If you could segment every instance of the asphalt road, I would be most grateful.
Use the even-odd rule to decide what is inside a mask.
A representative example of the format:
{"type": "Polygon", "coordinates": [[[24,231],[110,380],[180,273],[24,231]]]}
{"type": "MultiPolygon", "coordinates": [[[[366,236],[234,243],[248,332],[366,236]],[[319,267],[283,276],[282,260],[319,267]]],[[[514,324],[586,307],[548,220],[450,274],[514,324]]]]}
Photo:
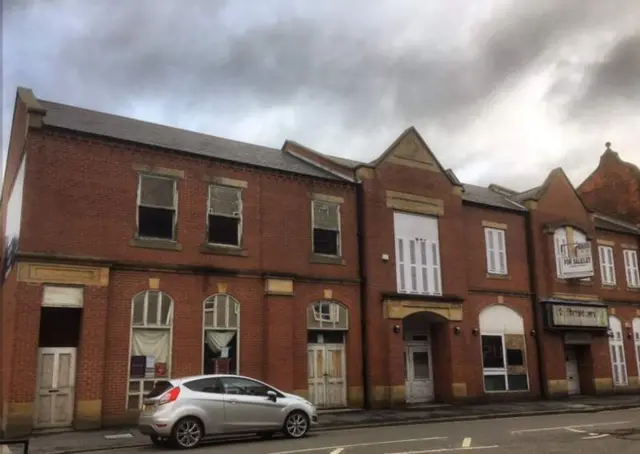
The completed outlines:
{"type": "MultiPolygon", "coordinates": [[[[207,443],[190,452],[196,454],[220,453],[229,454],[419,454],[475,451],[490,454],[574,454],[578,453],[599,454],[640,454],[640,409],[601,413],[558,415],[403,426],[310,433],[308,437],[300,440],[292,440],[281,438],[265,441],[255,439],[221,440],[207,443]]],[[[172,452],[150,447],[110,452],[144,454],[172,452]]]]}

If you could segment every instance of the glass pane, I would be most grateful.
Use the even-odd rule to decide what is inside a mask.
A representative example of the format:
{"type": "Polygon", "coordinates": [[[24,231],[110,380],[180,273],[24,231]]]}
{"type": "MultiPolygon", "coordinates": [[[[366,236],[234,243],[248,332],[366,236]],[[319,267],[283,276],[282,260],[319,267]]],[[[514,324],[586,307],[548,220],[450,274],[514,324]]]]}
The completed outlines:
{"type": "Polygon", "coordinates": [[[430,379],[429,357],[428,352],[413,352],[412,355],[413,361],[413,365],[414,379],[430,379]]]}
{"type": "Polygon", "coordinates": [[[506,386],[505,379],[504,375],[485,375],[484,377],[485,387],[486,391],[506,391],[506,386]]]}
{"type": "Polygon", "coordinates": [[[216,327],[227,327],[227,321],[226,317],[227,313],[228,299],[226,295],[217,297],[216,312],[216,319],[215,323],[216,327]]]}
{"type": "Polygon", "coordinates": [[[321,201],[314,201],[313,204],[314,226],[312,227],[327,230],[339,230],[338,213],[338,203],[333,203],[321,201]]]}
{"type": "Polygon", "coordinates": [[[213,311],[206,311],[204,315],[204,322],[206,327],[214,327],[214,315],[213,311]]]}
{"type": "Polygon", "coordinates": [[[240,211],[240,190],[232,187],[211,185],[210,188],[210,207],[211,211],[210,214],[216,214],[235,217],[239,217],[240,211]]]}
{"type": "Polygon", "coordinates": [[[171,325],[172,323],[171,311],[172,307],[172,302],[170,297],[165,293],[161,292],[161,302],[162,306],[161,313],[161,318],[159,321],[160,324],[165,325],[171,325]]]}
{"type": "Polygon", "coordinates": [[[157,325],[159,321],[158,320],[158,299],[157,294],[152,294],[154,295],[149,295],[149,299],[147,309],[147,325],[157,325]]]}
{"type": "Polygon", "coordinates": [[[482,335],[483,363],[484,368],[504,368],[504,358],[502,340],[502,336],[488,336],[482,335]]]}
{"type": "Polygon", "coordinates": [[[528,390],[528,384],[527,375],[523,374],[519,374],[517,375],[508,375],[508,383],[510,391],[519,391],[528,390]]]}
{"type": "Polygon", "coordinates": [[[127,409],[130,410],[136,410],[140,409],[140,400],[139,395],[130,395],[128,396],[127,409]]]}
{"type": "Polygon", "coordinates": [[[129,393],[138,393],[140,392],[141,384],[139,381],[130,381],[129,384],[129,393]]]}
{"type": "Polygon", "coordinates": [[[135,325],[140,325],[144,324],[144,297],[137,297],[134,301],[133,314],[133,318],[132,323],[135,325]]]}
{"type": "Polygon", "coordinates": [[[174,208],[174,188],[175,180],[144,175],[141,176],[140,203],[142,205],[149,205],[159,207],[170,208],[174,208]]]}

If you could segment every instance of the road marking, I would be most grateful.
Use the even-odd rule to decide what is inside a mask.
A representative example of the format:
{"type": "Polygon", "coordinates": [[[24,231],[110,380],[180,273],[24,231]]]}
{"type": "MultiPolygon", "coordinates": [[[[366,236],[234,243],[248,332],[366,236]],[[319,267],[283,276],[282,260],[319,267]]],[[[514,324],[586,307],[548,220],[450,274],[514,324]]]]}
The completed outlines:
{"type": "Polygon", "coordinates": [[[378,445],[389,444],[408,443],[412,442],[436,440],[443,440],[448,438],[446,437],[430,437],[426,438],[408,439],[397,440],[393,440],[374,442],[361,443],[344,445],[339,445],[319,447],[295,450],[273,452],[269,454],[289,454],[310,452],[321,451],[325,451],[333,449],[358,447],[378,445]]]}
{"type": "Polygon", "coordinates": [[[587,431],[585,431],[569,427],[564,428],[568,431],[574,432],[577,433],[587,433],[587,431]]]}
{"type": "Polygon", "coordinates": [[[602,438],[609,436],[609,434],[594,434],[590,433],[588,437],[582,437],[582,439],[588,440],[602,438]]]}
{"type": "Polygon", "coordinates": [[[440,448],[427,450],[415,451],[411,451],[395,453],[385,453],[388,454],[423,454],[434,453],[447,452],[464,451],[477,450],[498,448],[500,445],[492,445],[490,446],[467,447],[455,448],[440,448]]]}
{"type": "Polygon", "coordinates": [[[464,448],[469,448],[471,445],[471,438],[469,437],[467,437],[463,439],[462,446],[464,448]]]}
{"type": "Polygon", "coordinates": [[[338,448],[330,452],[332,453],[329,454],[338,454],[343,453],[341,452],[345,449],[343,447],[339,447],[341,448],[338,448]]]}
{"type": "Polygon", "coordinates": [[[629,423],[632,421],[618,421],[616,422],[597,423],[591,424],[587,424],[568,426],[549,427],[545,428],[531,429],[527,429],[511,431],[511,434],[530,432],[536,432],[556,430],[566,430],[572,428],[590,427],[599,426],[617,425],[629,423]]]}

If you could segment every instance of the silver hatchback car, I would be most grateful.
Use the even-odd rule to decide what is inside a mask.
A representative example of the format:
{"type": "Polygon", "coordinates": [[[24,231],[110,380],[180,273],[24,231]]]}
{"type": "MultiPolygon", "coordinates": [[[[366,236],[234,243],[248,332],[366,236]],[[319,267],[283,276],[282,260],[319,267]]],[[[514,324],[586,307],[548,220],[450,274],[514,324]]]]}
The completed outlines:
{"type": "Polygon", "coordinates": [[[228,434],[258,434],[267,439],[279,431],[291,438],[299,438],[305,436],[310,427],[318,423],[317,411],[314,405],[301,397],[283,392],[260,381],[247,377],[235,375],[201,375],[157,382],[154,388],[144,399],[138,427],[142,434],[149,435],[153,443],[161,447],[191,448],[195,446],[205,437],[228,434]]]}

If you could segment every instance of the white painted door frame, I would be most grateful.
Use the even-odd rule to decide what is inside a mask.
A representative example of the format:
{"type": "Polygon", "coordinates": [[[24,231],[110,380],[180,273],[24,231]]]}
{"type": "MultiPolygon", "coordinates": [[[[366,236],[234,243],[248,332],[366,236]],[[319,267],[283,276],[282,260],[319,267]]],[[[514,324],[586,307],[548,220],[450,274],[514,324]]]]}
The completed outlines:
{"type": "Polygon", "coordinates": [[[34,427],[41,428],[68,427],[73,424],[73,420],[75,397],[76,363],[77,357],[77,348],[49,347],[47,348],[38,348],[38,358],[36,390],[36,406],[34,414],[34,427]],[[47,388],[41,388],[43,369],[43,357],[50,354],[54,355],[54,361],[51,372],[52,374],[51,387],[47,388]],[[70,354],[69,386],[64,387],[60,387],[59,381],[60,369],[60,356],[65,354],[70,354]],[[49,422],[39,422],[38,417],[40,409],[42,397],[48,396],[52,396],[50,411],[49,422]],[[67,397],[67,410],[68,419],[64,421],[56,422],[55,413],[57,406],[55,400],[67,397]]]}
{"type": "Polygon", "coordinates": [[[344,343],[332,344],[314,344],[308,344],[308,365],[309,371],[313,371],[313,375],[309,375],[308,381],[309,399],[319,408],[334,408],[345,407],[347,404],[347,383],[346,360],[346,347],[344,343]],[[330,350],[337,350],[341,351],[341,360],[340,369],[342,372],[342,377],[332,377],[330,374],[330,350]],[[340,403],[336,405],[329,405],[330,400],[328,394],[331,388],[336,386],[340,386],[340,403]],[[323,370],[317,370],[317,357],[318,351],[322,358],[322,362],[323,370]]]}

